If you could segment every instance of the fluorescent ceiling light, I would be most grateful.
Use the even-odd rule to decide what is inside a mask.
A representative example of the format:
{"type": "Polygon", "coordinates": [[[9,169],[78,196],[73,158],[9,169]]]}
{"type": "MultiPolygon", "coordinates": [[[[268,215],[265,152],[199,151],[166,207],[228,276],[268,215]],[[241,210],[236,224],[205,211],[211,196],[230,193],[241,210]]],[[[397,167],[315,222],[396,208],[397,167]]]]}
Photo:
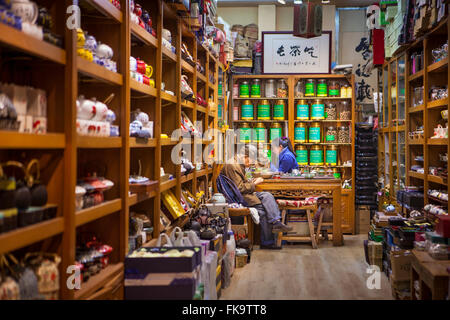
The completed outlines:
{"type": "Polygon", "coordinates": [[[304,2],[301,0],[294,0],[294,4],[301,4],[304,2]]]}
{"type": "Polygon", "coordinates": [[[286,1],[284,0],[277,0],[278,2],[279,3],[285,5],[286,3],[286,1]]]}
{"type": "Polygon", "coordinates": [[[330,0],[322,0],[323,5],[324,4],[326,4],[330,3],[330,0]]]}

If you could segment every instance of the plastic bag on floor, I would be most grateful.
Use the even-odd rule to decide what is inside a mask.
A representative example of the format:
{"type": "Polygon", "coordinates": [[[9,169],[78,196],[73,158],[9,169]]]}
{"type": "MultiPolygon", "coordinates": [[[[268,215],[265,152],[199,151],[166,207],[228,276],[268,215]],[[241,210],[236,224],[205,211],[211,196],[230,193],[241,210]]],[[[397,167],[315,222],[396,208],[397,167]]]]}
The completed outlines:
{"type": "Polygon", "coordinates": [[[204,289],[204,300],[217,300],[216,283],[217,260],[218,256],[217,257],[217,252],[212,251],[208,251],[207,255],[205,256],[205,260],[202,266],[202,274],[201,278],[203,279],[204,289]]]}

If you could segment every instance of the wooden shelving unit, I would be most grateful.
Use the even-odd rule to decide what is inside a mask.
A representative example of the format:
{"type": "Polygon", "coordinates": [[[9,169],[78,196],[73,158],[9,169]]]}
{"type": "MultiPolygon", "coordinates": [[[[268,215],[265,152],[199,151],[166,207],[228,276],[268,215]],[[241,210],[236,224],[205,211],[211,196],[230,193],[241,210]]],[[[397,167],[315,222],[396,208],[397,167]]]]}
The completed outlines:
{"type": "MultiPolygon", "coordinates": [[[[251,100],[254,106],[254,119],[257,119],[257,105],[262,100],[269,100],[272,109],[276,100],[283,100],[285,103],[285,120],[241,120],[240,109],[239,112],[239,119],[234,119],[234,112],[228,112],[228,122],[231,128],[238,130],[243,123],[249,123],[252,128],[258,123],[264,123],[267,130],[267,141],[263,145],[269,146],[270,126],[275,123],[279,123],[282,127],[283,135],[288,136],[292,142],[295,150],[296,145],[302,145],[306,146],[319,145],[323,148],[325,158],[326,150],[327,146],[333,145],[338,146],[338,165],[334,166],[316,166],[324,168],[336,168],[341,170],[343,179],[351,179],[353,184],[355,180],[355,171],[354,166],[341,166],[345,161],[350,160],[355,163],[355,121],[356,117],[355,108],[355,97],[353,92],[353,98],[329,97],[315,97],[295,98],[294,88],[299,80],[314,79],[338,80],[351,86],[355,93],[355,89],[354,76],[349,76],[330,74],[317,74],[313,75],[242,75],[234,76],[230,82],[230,87],[245,80],[251,83],[253,79],[261,79],[261,90],[263,90],[264,84],[264,80],[271,79],[277,80],[284,79],[288,87],[288,98],[266,98],[262,96],[261,98],[248,98],[234,97],[230,96],[230,108],[236,107],[240,108],[244,100],[251,100]],[[321,99],[324,103],[331,102],[337,104],[337,113],[339,113],[340,103],[346,101],[351,112],[351,120],[296,120],[296,104],[298,100],[307,100],[310,105],[315,99],[321,99]],[[295,143],[295,125],[300,122],[306,123],[319,122],[321,126],[321,143],[295,143]],[[351,143],[325,143],[323,138],[325,131],[328,126],[338,126],[345,125],[350,127],[350,139],[351,143]]],[[[345,208],[342,214],[343,219],[342,228],[345,233],[355,233],[355,224],[354,208],[355,198],[354,188],[350,192],[343,193],[342,202],[342,207],[345,208]]],[[[253,142],[251,144],[261,145],[261,143],[253,142]]],[[[236,143],[239,143],[239,137],[237,137],[236,143]]]]}
{"type": "Polygon", "coordinates": [[[188,75],[190,84],[196,93],[201,91],[205,100],[212,99],[217,103],[217,90],[219,62],[196,39],[175,11],[161,0],[143,0],[139,3],[150,12],[157,38],[130,22],[129,0],[121,0],[121,11],[106,0],[81,0],[81,27],[102,42],[111,46],[118,69],[117,74],[77,56],[77,32],[66,28],[66,8],[74,3],[70,0],[45,2],[55,21],[54,32],[64,36],[64,48],[60,48],[31,37],[4,24],[0,24],[0,63],[4,63],[14,52],[28,57],[3,70],[0,81],[32,86],[45,90],[48,94],[48,134],[40,135],[0,131],[0,161],[17,160],[27,163],[31,158],[39,158],[41,166],[41,177],[49,192],[49,203],[58,205],[58,213],[54,219],[6,233],[0,234],[0,254],[17,250],[46,243],[42,250],[51,247],[63,258],[60,266],[61,284],[60,298],[65,299],[89,299],[97,296],[108,283],[123,276],[123,262],[128,251],[129,213],[133,211],[147,214],[154,224],[154,239],[160,235],[160,219],[161,191],[172,190],[180,199],[182,185],[195,193],[206,181],[206,192],[212,172],[203,162],[204,170],[182,177],[180,165],[173,165],[169,158],[173,148],[179,142],[170,140],[172,131],[180,127],[181,110],[187,112],[193,121],[203,121],[203,131],[217,126],[216,112],[190,102],[182,101],[180,81],[182,72],[188,75]],[[80,291],[69,290],[66,285],[67,278],[66,269],[75,262],[77,235],[85,232],[91,233],[114,248],[109,266],[83,284],[80,291]],[[76,129],[76,100],[79,95],[104,99],[113,92],[115,96],[109,106],[117,116],[115,124],[120,126],[120,137],[107,138],[78,136],[76,129]],[[74,189],[83,169],[89,163],[105,163],[107,167],[106,177],[115,183],[114,187],[105,193],[105,201],[100,205],[76,212],[74,189]],[[146,139],[129,138],[130,113],[138,108],[147,113],[154,124],[154,138],[146,139]],[[141,84],[131,79],[129,66],[130,56],[139,57],[152,66],[155,88],[141,84]],[[159,182],[157,190],[146,194],[130,194],[128,185],[129,175],[137,172],[139,159],[143,165],[142,175],[159,182]],[[200,74],[181,57],[181,42],[187,43],[191,52],[205,68],[205,75],[200,74]],[[163,46],[161,36],[163,27],[171,31],[176,54],[163,46]],[[22,70],[33,70],[32,80],[17,80],[13,75],[22,70]],[[174,180],[160,183],[160,167],[174,176],[174,180]],[[162,81],[166,90],[174,91],[175,96],[162,91],[162,81]],[[208,81],[211,72],[215,78],[215,84],[208,81]],[[160,138],[161,134],[167,134],[169,139],[160,138]]]}

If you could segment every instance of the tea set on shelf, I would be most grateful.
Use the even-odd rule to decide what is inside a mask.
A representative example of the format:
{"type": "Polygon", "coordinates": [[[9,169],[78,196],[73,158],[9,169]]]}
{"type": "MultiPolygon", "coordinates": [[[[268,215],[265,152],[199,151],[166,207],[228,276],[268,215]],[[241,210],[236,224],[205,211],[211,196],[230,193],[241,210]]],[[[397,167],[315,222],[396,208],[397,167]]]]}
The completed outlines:
{"type": "Polygon", "coordinates": [[[39,40],[43,40],[57,46],[62,47],[62,38],[58,35],[55,34],[50,31],[53,25],[53,21],[51,16],[46,8],[38,6],[35,2],[28,0],[0,0],[0,23],[8,25],[33,37],[39,40]]]}
{"type": "Polygon", "coordinates": [[[156,31],[153,29],[152,24],[152,20],[148,11],[144,9],[143,9],[141,5],[136,3],[134,0],[130,0],[129,7],[130,5],[130,14],[131,22],[137,24],[155,37],[156,37],[156,31]]]}
{"type": "Polygon", "coordinates": [[[77,29],[77,54],[84,59],[97,64],[104,67],[109,70],[117,73],[117,64],[115,61],[111,60],[114,54],[113,49],[109,46],[100,42],[97,42],[96,38],[81,29],[77,29]]]}
{"type": "Polygon", "coordinates": [[[409,132],[410,141],[411,140],[417,140],[424,139],[424,131],[423,126],[418,126],[415,131],[409,132]]]}
{"type": "Polygon", "coordinates": [[[443,126],[439,124],[436,129],[435,127],[434,130],[434,135],[430,138],[433,139],[447,139],[448,137],[448,126],[444,127],[441,127],[443,126]]]}
{"type": "Polygon", "coordinates": [[[137,109],[131,113],[131,121],[129,131],[130,129],[130,137],[134,137],[144,139],[148,139],[153,138],[153,121],[149,121],[149,116],[147,113],[143,112],[139,109],[137,109]]]}
{"type": "Polygon", "coordinates": [[[154,79],[151,79],[151,78],[153,74],[153,68],[152,66],[147,64],[142,60],[139,58],[130,57],[130,70],[131,78],[142,84],[147,85],[153,87],[155,87],[155,83],[154,79]]]}
{"type": "Polygon", "coordinates": [[[77,100],[77,117],[76,126],[78,134],[84,136],[111,137],[115,137],[119,136],[119,127],[113,124],[116,119],[116,116],[114,112],[108,108],[107,104],[111,102],[114,97],[113,93],[103,102],[97,101],[96,98],[87,99],[81,95],[77,100]]]}
{"type": "Polygon", "coordinates": [[[115,184],[114,182],[110,180],[105,178],[107,169],[104,163],[89,163],[85,165],[85,170],[84,177],[78,180],[75,190],[76,198],[76,211],[92,207],[100,204],[104,202],[104,192],[109,190],[113,188],[115,184]],[[99,166],[103,166],[103,168],[99,168],[99,166]],[[103,172],[100,175],[99,172],[103,172]]]}

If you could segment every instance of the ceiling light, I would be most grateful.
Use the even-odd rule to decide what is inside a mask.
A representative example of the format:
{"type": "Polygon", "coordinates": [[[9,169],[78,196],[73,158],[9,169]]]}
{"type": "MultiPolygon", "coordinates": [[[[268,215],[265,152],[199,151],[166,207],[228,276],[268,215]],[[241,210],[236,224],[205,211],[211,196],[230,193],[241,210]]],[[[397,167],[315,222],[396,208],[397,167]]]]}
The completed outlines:
{"type": "Polygon", "coordinates": [[[304,2],[301,0],[294,0],[294,4],[301,4],[304,2]]]}
{"type": "Polygon", "coordinates": [[[322,0],[322,4],[329,4],[330,2],[330,0],[322,0]]]}
{"type": "Polygon", "coordinates": [[[285,5],[286,3],[286,1],[284,0],[277,0],[278,2],[279,3],[285,5]]]}

